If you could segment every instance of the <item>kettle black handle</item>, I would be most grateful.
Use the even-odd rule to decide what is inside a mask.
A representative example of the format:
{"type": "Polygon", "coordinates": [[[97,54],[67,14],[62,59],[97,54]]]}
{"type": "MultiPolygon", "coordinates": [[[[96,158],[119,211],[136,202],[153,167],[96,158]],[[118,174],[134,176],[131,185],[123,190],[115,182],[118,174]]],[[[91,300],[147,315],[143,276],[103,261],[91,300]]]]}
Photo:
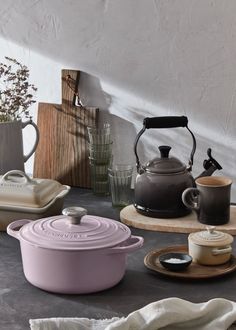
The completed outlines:
{"type": "Polygon", "coordinates": [[[134,145],[134,151],[136,158],[136,164],[138,173],[142,173],[143,172],[143,168],[140,164],[139,158],[137,152],[137,145],[139,140],[141,136],[145,131],[146,129],[155,128],[171,128],[182,127],[187,128],[187,129],[190,133],[192,137],[193,143],[192,151],[191,152],[189,161],[188,170],[192,170],[193,160],[196,148],[196,140],[194,135],[188,126],[188,118],[185,116],[164,116],[162,117],[148,117],[144,118],[143,123],[143,127],[136,137],[134,145]]]}
{"type": "Polygon", "coordinates": [[[187,127],[188,122],[188,118],[185,116],[166,116],[162,117],[148,117],[143,120],[143,124],[146,129],[153,128],[166,128],[183,127],[187,127]]]}

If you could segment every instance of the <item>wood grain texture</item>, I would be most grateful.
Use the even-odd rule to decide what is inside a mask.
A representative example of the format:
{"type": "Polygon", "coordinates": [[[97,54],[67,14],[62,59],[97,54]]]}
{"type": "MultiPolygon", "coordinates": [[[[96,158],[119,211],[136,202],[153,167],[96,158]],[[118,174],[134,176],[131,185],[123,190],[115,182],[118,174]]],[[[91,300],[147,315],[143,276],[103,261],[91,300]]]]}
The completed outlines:
{"type": "MultiPolygon", "coordinates": [[[[38,108],[38,116],[37,123],[40,133],[40,139],[39,144],[35,153],[34,168],[34,177],[55,179],[61,183],[72,186],[76,186],[86,188],[90,188],[91,184],[87,145],[87,126],[93,126],[97,125],[98,115],[98,108],[92,107],[81,108],[74,105],[75,93],[68,87],[65,76],[70,75],[73,80],[78,82],[79,72],[74,70],[62,70],[62,104],[39,103],[38,108]]],[[[72,87],[76,90],[75,86],[72,87]]]]}
{"type": "MultiPolygon", "coordinates": [[[[180,218],[164,219],[148,217],[138,213],[133,205],[129,205],[122,209],[120,213],[120,218],[122,222],[129,226],[137,228],[155,231],[167,232],[189,233],[207,229],[206,228],[206,225],[202,224],[198,221],[195,213],[191,213],[191,214],[180,218]]],[[[223,231],[232,235],[236,235],[236,206],[231,204],[230,213],[230,220],[228,224],[217,226],[217,230],[223,231]]]]}
{"type": "Polygon", "coordinates": [[[187,269],[180,272],[175,271],[171,271],[165,268],[160,264],[159,260],[159,256],[163,254],[173,252],[188,253],[188,246],[180,245],[182,246],[172,246],[161,249],[151,251],[145,256],[144,261],[145,266],[150,269],[158,273],[172,277],[177,278],[198,280],[222,276],[232,272],[236,270],[236,258],[232,255],[229,261],[221,265],[211,266],[205,266],[192,262],[187,269]]]}

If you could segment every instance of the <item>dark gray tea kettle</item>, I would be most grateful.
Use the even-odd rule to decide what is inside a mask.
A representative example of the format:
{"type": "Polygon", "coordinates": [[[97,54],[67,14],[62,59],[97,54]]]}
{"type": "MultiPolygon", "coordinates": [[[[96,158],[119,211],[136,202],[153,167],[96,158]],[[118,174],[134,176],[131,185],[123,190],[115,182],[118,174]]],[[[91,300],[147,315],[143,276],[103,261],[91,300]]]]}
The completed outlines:
{"type": "MultiPolygon", "coordinates": [[[[145,118],[143,122],[143,127],[136,137],[134,148],[134,152],[136,157],[137,175],[135,185],[134,205],[137,211],[146,216],[164,218],[170,218],[181,217],[191,212],[182,202],[182,193],[186,188],[195,186],[195,181],[191,174],[194,155],[196,148],[196,140],[193,133],[188,126],[188,118],[184,116],[168,116],[166,117],[159,117],[145,118]],[[165,128],[172,128],[176,127],[185,127],[191,134],[193,142],[192,149],[187,167],[177,158],[169,156],[171,146],[159,146],[160,156],[153,159],[145,165],[141,165],[137,152],[137,145],[140,138],[146,129],[154,128],[158,129],[165,128]]],[[[214,171],[222,169],[220,165],[211,155],[210,147],[207,152],[209,158],[203,162],[204,170],[198,177],[211,175],[214,171]]]]}

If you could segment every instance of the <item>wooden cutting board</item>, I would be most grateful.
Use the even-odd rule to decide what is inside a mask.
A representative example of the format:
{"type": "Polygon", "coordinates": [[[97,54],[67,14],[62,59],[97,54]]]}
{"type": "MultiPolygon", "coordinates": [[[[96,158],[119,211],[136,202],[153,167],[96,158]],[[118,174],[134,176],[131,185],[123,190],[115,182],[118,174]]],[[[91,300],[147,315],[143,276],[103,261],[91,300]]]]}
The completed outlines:
{"type": "Polygon", "coordinates": [[[38,113],[37,124],[40,134],[40,140],[35,155],[33,176],[39,178],[47,178],[54,179],[63,184],[80,187],[90,188],[91,184],[88,155],[87,136],[87,126],[93,126],[97,125],[98,117],[98,108],[94,107],[80,107],[75,105],[75,101],[76,93],[78,89],[79,77],[80,72],[73,70],[62,70],[62,104],[39,103],[38,108],[38,113]],[[68,85],[67,75],[70,75],[72,84],[68,85]]]}

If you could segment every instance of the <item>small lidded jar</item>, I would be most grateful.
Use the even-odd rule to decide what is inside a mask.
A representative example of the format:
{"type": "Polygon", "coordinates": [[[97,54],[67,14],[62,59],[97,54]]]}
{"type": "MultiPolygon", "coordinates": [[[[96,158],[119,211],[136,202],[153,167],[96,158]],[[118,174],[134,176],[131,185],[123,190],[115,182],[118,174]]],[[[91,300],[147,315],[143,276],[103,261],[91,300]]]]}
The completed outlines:
{"type": "Polygon", "coordinates": [[[210,226],[206,228],[208,230],[192,233],[189,235],[188,240],[189,255],[192,257],[194,262],[204,265],[219,265],[225,263],[230,259],[232,251],[232,247],[231,245],[233,241],[233,236],[229,234],[220,231],[216,231],[214,226],[210,226]]]}

